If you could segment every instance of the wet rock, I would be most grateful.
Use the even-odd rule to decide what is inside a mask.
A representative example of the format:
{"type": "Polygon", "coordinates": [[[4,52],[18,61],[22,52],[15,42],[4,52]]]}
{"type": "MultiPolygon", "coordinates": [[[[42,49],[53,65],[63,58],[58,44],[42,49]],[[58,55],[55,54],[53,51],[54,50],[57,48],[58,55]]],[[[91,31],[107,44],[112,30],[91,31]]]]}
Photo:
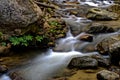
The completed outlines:
{"type": "Polygon", "coordinates": [[[33,23],[39,19],[40,19],[41,15],[42,15],[42,11],[41,10],[33,1],[29,0],[23,0],[25,1],[21,0],[0,0],[0,26],[1,24],[0,28],[3,29],[7,29],[8,31],[10,30],[14,30],[12,29],[18,28],[25,27],[32,23],[33,23]]]}
{"type": "Polygon", "coordinates": [[[79,57],[73,58],[70,62],[68,66],[68,68],[76,68],[81,69],[86,68],[90,69],[88,68],[97,68],[98,64],[99,63],[95,60],[97,59],[94,59],[88,56],[82,56],[84,57],[79,57]]]}
{"type": "Polygon", "coordinates": [[[78,12],[77,16],[81,16],[79,17],[83,16],[81,17],[86,17],[87,13],[88,13],[89,9],[93,8],[93,6],[90,6],[86,4],[84,5],[79,5],[77,8],[78,12]]]}
{"type": "Polygon", "coordinates": [[[10,73],[9,74],[10,78],[13,80],[25,80],[22,76],[21,77],[19,72],[12,72],[10,73]]]}
{"type": "MultiPolygon", "coordinates": [[[[114,12],[119,14],[120,12],[120,5],[118,4],[114,4],[110,6],[106,9],[109,11],[114,12]]],[[[120,1],[119,0],[119,2],[120,2],[120,1]]]]}
{"type": "Polygon", "coordinates": [[[117,20],[119,16],[118,14],[108,11],[104,9],[94,8],[93,8],[89,10],[87,14],[87,18],[89,19],[96,20],[117,20]]]}
{"type": "Polygon", "coordinates": [[[111,62],[114,64],[119,64],[120,58],[120,35],[119,34],[115,34],[117,35],[114,35],[110,37],[103,40],[98,44],[97,45],[96,47],[99,52],[99,53],[104,54],[108,54],[108,52],[111,59],[111,62]]]}
{"type": "Polygon", "coordinates": [[[106,58],[99,54],[95,54],[95,55],[90,56],[98,61],[98,66],[104,67],[108,67],[110,64],[110,59],[108,58],[106,58]]]}
{"type": "Polygon", "coordinates": [[[86,32],[92,34],[104,33],[108,33],[115,32],[115,30],[111,27],[105,26],[107,25],[98,24],[94,24],[90,26],[86,32]]]}
{"type": "Polygon", "coordinates": [[[67,24],[70,28],[71,29],[71,33],[75,36],[81,33],[82,32],[84,32],[89,26],[90,24],[91,26],[91,22],[93,21],[82,18],[78,18],[74,16],[71,16],[71,18],[63,18],[63,19],[67,24]]]}
{"type": "Polygon", "coordinates": [[[108,70],[116,73],[120,75],[120,68],[116,66],[111,66],[111,68],[110,66],[108,70]]]}
{"type": "Polygon", "coordinates": [[[93,36],[89,34],[85,34],[81,36],[80,37],[79,39],[83,41],[92,42],[93,40],[93,36]]]}
{"type": "Polygon", "coordinates": [[[95,45],[90,42],[84,42],[83,41],[75,43],[74,48],[77,52],[78,51],[85,53],[90,52],[94,52],[95,50],[95,45]]]}
{"type": "Polygon", "coordinates": [[[118,74],[107,70],[103,70],[97,73],[97,79],[100,80],[119,80],[119,78],[120,78],[118,74]]]}
{"type": "Polygon", "coordinates": [[[9,70],[8,69],[6,65],[0,65],[0,75],[5,73],[9,70]]]}

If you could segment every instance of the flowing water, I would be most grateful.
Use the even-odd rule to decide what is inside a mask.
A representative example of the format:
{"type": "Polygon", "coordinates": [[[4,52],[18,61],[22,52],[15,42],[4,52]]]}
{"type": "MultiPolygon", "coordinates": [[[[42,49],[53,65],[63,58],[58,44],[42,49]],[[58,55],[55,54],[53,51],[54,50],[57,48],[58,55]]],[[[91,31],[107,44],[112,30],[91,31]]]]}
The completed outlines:
{"type": "MultiPolygon", "coordinates": [[[[47,80],[54,75],[61,71],[65,68],[66,68],[66,67],[72,58],[76,56],[84,56],[88,55],[97,54],[97,52],[91,52],[85,53],[85,54],[79,51],[76,51],[76,49],[75,44],[80,43],[80,47],[79,48],[82,52],[82,49],[86,47],[86,46],[90,44],[96,46],[97,42],[98,43],[105,38],[110,36],[113,35],[118,34],[118,32],[107,34],[102,34],[95,37],[94,38],[93,42],[89,43],[90,42],[83,42],[77,39],[79,37],[85,33],[82,33],[76,36],[73,36],[71,33],[71,31],[68,31],[66,38],[59,39],[56,44],[56,47],[63,49],[65,49],[65,51],[61,52],[55,52],[51,49],[50,49],[42,54],[38,56],[34,59],[32,60],[30,64],[26,66],[19,69],[19,71],[22,71],[22,76],[27,80],[47,80]],[[69,48],[69,51],[66,52],[66,50],[68,50],[69,48]]],[[[82,5],[87,4],[92,6],[107,5],[114,3],[110,0],[100,1],[102,0],[78,0],[82,5]]],[[[11,80],[8,75],[3,75],[0,79],[1,80],[11,80]]],[[[82,21],[79,19],[84,19],[79,17],[78,18],[76,17],[78,19],[77,22],[79,23],[82,21]]],[[[65,0],[52,0],[54,1],[58,1],[60,3],[64,1],[65,0]]],[[[74,0],[70,0],[68,1],[72,1],[74,0]]]]}

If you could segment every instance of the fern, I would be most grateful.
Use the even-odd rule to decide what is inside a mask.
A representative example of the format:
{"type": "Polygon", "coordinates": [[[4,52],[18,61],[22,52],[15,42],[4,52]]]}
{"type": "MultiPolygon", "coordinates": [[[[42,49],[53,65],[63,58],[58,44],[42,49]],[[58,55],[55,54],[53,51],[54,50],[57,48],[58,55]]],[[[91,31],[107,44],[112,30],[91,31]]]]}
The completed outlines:
{"type": "Polygon", "coordinates": [[[35,37],[36,41],[37,41],[41,42],[44,38],[44,36],[40,36],[38,35],[35,37]]]}
{"type": "Polygon", "coordinates": [[[11,40],[9,41],[13,43],[11,44],[15,46],[20,44],[20,42],[18,38],[16,37],[12,37],[8,40],[11,40]]]}
{"type": "Polygon", "coordinates": [[[28,35],[27,36],[23,36],[23,38],[27,41],[32,41],[33,37],[34,36],[28,35]]]}

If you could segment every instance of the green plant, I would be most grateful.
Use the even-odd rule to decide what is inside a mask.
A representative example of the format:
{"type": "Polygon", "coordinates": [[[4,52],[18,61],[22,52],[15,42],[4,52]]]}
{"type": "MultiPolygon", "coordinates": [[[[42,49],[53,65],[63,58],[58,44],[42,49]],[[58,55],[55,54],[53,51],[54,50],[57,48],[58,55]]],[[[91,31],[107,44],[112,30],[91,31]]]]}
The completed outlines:
{"type": "Polygon", "coordinates": [[[38,35],[34,37],[35,36],[29,35],[22,35],[24,36],[20,36],[16,37],[17,36],[10,37],[9,41],[10,41],[13,46],[22,45],[22,46],[26,46],[31,45],[30,43],[34,41],[36,41],[41,42],[44,38],[44,36],[42,36],[38,35]]]}
{"type": "Polygon", "coordinates": [[[29,41],[32,41],[33,40],[33,36],[29,35],[23,35],[25,36],[17,37],[10,37],[10,39],[9,39],[13,46],[14,44],[14,46],[19,45],[28,46],[29,45],[29,41]]]}
{"type": "Polygon", "coordinates": [[[54,33],[57,32],[55,29],[50,29],[50,32],[54,33]]]}
{"type": "Polygon", "coordinates": [[[4,35],[2,34],[4,33],[0,32],[0,36],[4,35]]]}
{"type": "Polygon", "coordinates": [[[52,21],[48,22],[50,24],[48,25],[54,26],[58,26],[60,24],[56,21],[52,21]]]}
{"type": "Polygon", "coordinates": [[[41,42],[44,38],[44,36],[37,35],[35,38],[37,42],[38,41],[41,42]]]}
{"type": "Polygon", "coordinates": [[[19,38],[15,37],[10,37],[10,39],[9,39],[13,46],[14,45],[15,46],[20,44],[19,38]]]}

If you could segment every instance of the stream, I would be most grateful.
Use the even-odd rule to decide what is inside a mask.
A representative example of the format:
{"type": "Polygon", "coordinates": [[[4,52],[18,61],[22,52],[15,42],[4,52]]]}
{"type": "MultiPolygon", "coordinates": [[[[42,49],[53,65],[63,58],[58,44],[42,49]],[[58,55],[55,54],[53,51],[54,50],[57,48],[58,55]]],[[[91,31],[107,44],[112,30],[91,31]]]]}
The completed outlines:
{"type": "MultiPolygon", "coordinates": [[[[51,49],[49,49],[45,52],[42,53],[33,59],[31,61],[29,65],[25,65],[25,66],[19,69],[17,69],[17,70],[22,72],[22,76],[26,79],[24,80],[48,80],[53,76],[57,74],[66,68],[69,63],[71,59],[77,56],[83,56],[95,54],[98,54],[98,52],[88,52],[86,53],[82,52],[82,51],[86,46],[91,45],[96,46],[96,44],[103,40],[103,39],[112,35],[119,34],[119,32],[112,33],[106,34],[100,34],[93,38],[94,39],[93,42],[85,42],[78,40],[79,37],[85,34],[84,32],[83,32],[76,36],[73,36],[70,30],[66,33],[66,37],[64,38],[62,38],[56,41],[56,46],[57,48],[61,48],[62,52],[56,52],[51,49]],[[80,44],[79,50],[81,50],[81,51],[77,51],[75,45],[76,44],[80,43],[78,44],[80,44]]],[[[113,1],[109,0],[79,0],[77,1],[83,5],[87,4],[88,5],[98,7],[103,7],[113,4],[113,1]]],[[[1,76],[0,79],[1,80],[13,80],[11,79],[10,78],[6,73],[5,75],[1,76]]],[[[79,23],[81,23],[81,20],[85,18],[80,17],[76,17],[76,21],[74,22],[79,23]]],[[[52,0],[50,1],[55,1],[61,3],[66,0],[52,0]]],[[[62,18],[68,20],[72,18],[71,15],[67,15],[70,17],[66,18],[62,18]]],[[[71,1],[71,2],[76,0],[68,0],[71,1]]],[[[85,19],[85,21],[87,20],[89,19],[85,19]]],[[[67,21],[66,22],[67,24],[67,21]]],[[[68,27],[69,29],[69,26],[68,27]]]]}

